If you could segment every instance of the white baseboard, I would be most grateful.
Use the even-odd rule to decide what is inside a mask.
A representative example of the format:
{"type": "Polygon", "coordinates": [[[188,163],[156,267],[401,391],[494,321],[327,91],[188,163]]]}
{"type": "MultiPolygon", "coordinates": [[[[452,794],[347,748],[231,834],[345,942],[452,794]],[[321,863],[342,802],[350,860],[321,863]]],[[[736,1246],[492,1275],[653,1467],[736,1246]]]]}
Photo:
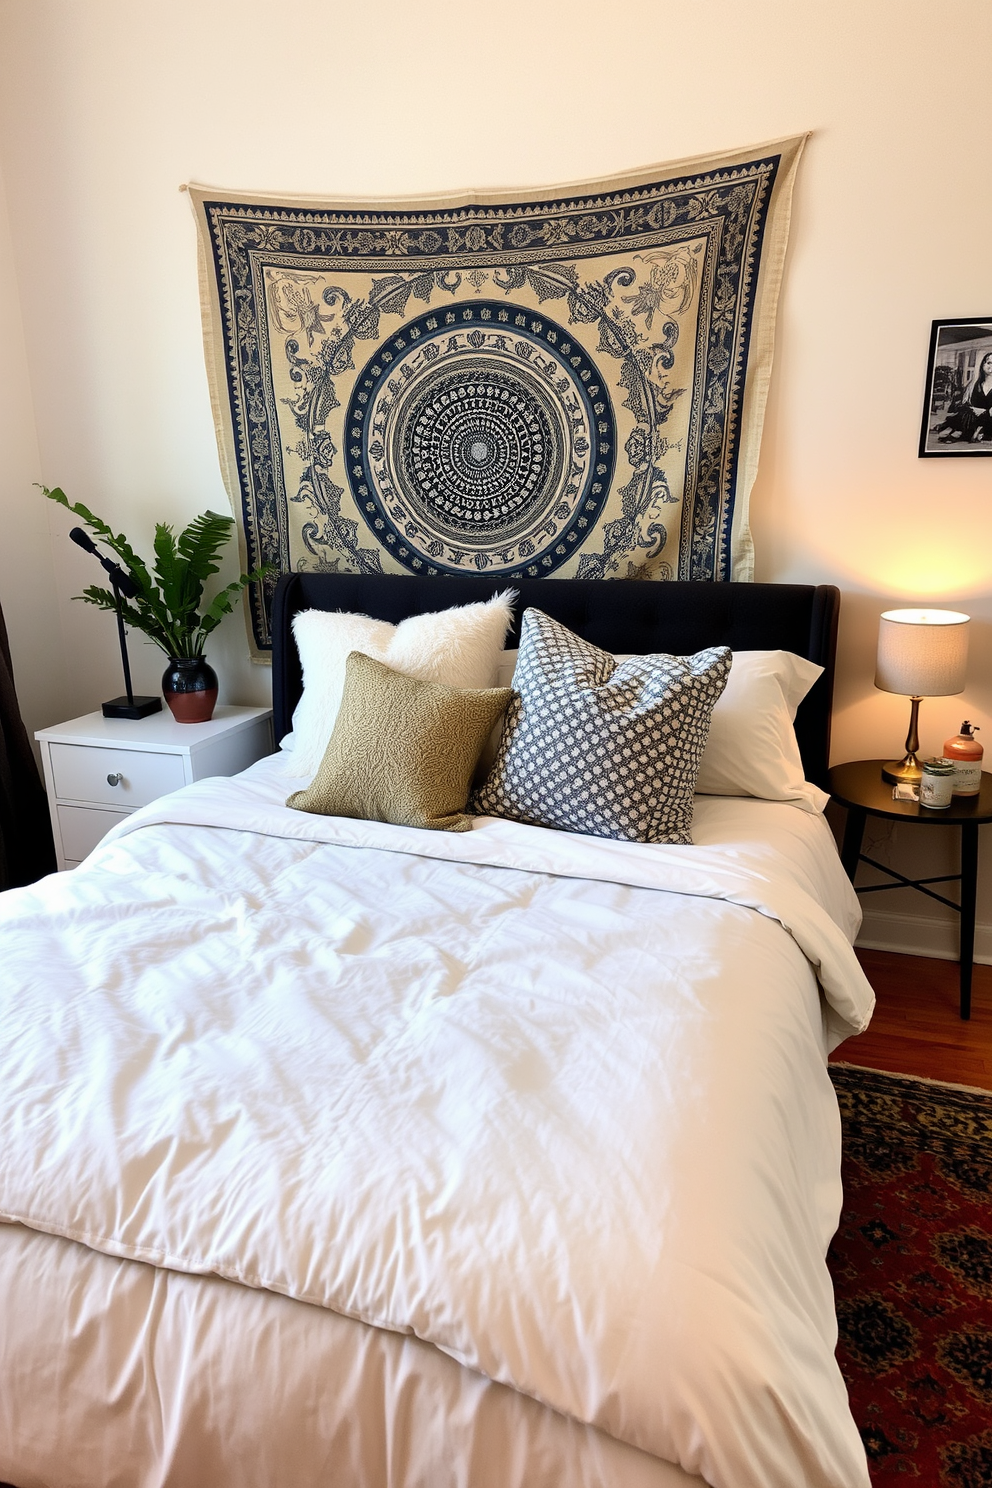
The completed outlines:
{"type": "MultiPolygon", "coordinates": [[[[959,952],[959,934],[958,919],[898,914],[867,908],[865,912],[862,928],[856,943],[859,947],[957,961],[959,952]]],[[[976,924],[974,961],[992,965],[992,924],[976,924]]]]}

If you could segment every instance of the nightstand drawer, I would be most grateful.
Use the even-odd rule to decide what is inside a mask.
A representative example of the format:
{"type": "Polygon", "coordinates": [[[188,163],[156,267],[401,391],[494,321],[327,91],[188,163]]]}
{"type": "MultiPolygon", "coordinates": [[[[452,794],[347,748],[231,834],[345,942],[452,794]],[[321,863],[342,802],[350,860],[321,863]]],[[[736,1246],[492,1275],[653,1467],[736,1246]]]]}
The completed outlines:
{"type": "Polygon", "coordinates": [[[120,819],[131,812],[191,783],[212,776],[232,776],[272,751],[271,711],[260,707],[218,706],[213,719],[200,724],[180,725],[165,711],[136,720],[108,719],[97,711],[38,731],[59,870],[76,866],[120,819]]]}
{"type": "Polygon", "coordinates": [[[131,813],[92,809],[60,805],[57,809],[59,831],[61,836],[63,855],[67,861],[77,863],[87,856],[113,826],[125,819],[131,813]]]}
{"type": "Polygon", "coordinates": [[[132,810],[185,785],[184,762],[179,755],[109,748],[53,743],[50,750],[53,776],[58,799],[91,802],[132,810]],[[107,777],[119,777],[116,784],[111,784],[107,777]]]}

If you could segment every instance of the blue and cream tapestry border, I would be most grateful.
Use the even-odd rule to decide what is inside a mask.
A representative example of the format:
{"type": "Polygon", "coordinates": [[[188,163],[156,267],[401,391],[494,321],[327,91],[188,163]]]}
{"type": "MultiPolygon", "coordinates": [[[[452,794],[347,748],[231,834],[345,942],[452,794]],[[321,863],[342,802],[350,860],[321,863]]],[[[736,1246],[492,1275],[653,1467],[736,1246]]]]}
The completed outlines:
{"type": "MultiPolygon", "coordinates": [[[[239,524],[246,567],[272,560],[281,569],[553,577],[742,579],[753,572],[747,505],[756,466],[794,176],[804,140],[799,138],[600,181],[535,193],[481,193],[399,202],[337,202],[190,188],[198,223],[206,355],[224,474],[239,524]]],[[[267,589],[251,594],[249,631],[255,658],[264,659],[270,644],[267,589]]]]}

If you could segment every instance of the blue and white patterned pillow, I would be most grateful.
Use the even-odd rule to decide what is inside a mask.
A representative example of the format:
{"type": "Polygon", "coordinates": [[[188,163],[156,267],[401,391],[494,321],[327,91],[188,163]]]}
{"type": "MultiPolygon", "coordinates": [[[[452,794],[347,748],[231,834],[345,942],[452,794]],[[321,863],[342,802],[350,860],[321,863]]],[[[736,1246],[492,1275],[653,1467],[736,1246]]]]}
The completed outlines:
{"type": "Polygon", "coordinates": [[[491,771],[470,804],[476,812],[597,836],[648,842],[690,844],[694,786],[714,706],[724,689],[733,658],[728,647],[713,647],[686,658],[659,654],[633,657],[621,663],[538,610],[529,608],[523,616],[519,655],[512,683],[515,695],[507,710],[502,739],[491,771]]]}

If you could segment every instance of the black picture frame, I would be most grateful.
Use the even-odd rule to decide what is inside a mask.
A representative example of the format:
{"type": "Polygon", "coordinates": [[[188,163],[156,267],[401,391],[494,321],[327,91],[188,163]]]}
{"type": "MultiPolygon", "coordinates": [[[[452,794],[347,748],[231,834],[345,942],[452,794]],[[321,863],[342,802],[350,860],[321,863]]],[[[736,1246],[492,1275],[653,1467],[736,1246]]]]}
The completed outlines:
{"type": "Polygon", "coordinates": [[[992,360],[988,365],[988,385],[979,386],[978,407],[973,403],[970,394],[988,357],[992,358],[992,315],[932,321],[922,424],[918,452],[920,457],[959,456],[992,456],[992,360]]]}

